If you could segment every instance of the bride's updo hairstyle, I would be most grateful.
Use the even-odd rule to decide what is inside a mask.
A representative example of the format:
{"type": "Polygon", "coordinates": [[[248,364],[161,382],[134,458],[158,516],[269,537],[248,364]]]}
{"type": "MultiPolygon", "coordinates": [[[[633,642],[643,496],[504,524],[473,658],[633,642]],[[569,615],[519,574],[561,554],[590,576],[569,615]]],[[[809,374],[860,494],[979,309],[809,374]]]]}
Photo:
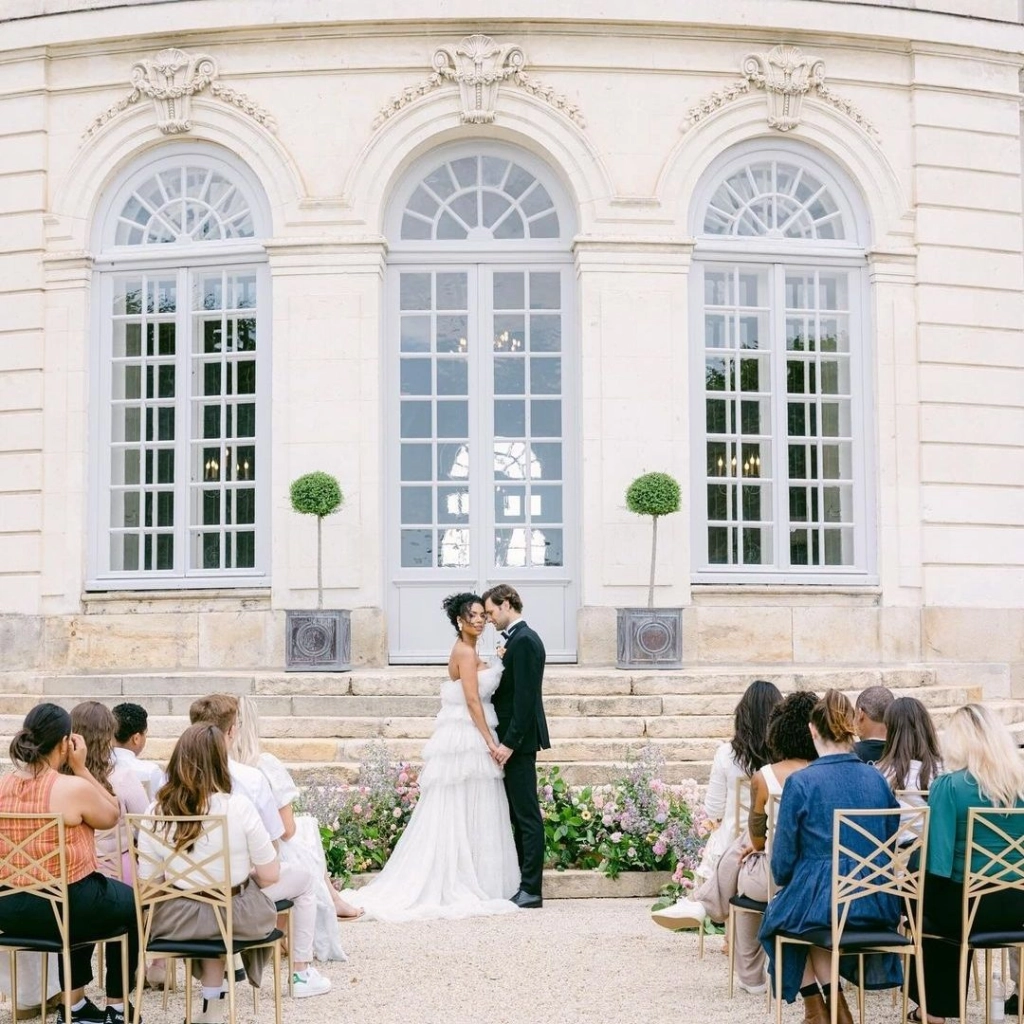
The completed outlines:
{"type": "Polygon", "coordinates": [[[450,595],[442,601],[442,606],[458,636],[462,635],[458,623],[459,618],[466,618],[474,604],[484,604],[479,595],[468,592],[463,592],[450,595]]]}
{"type": "Polygon", "coordinates": [[[20,767],[30,769],[37,773],[44,767],[43,761],[63,740],[71,735],[71,716],[66,710],[53,703],[48,702],[37,705],[27,713],[22,727],[12,739],[9,749],[10,760],[20,767]]]}
{"type": "Polygon", "coordinates": [[[853,705],[841,691],[829,688],[811,711],[810,721],[815,727],[822,740],[840,745],[850,745],[855,738],[854,723],[855,714],[853,705]]]}

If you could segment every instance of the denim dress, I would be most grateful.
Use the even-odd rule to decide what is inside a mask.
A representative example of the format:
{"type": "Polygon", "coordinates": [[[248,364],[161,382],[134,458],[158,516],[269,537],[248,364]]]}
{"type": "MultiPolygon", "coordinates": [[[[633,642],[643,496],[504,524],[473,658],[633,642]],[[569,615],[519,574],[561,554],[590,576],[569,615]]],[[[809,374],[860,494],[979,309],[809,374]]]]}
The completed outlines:
{"type": "MultiPolygon", "coordinates": [[[[758,936],[768,956],[770,975],[774,983],[776,933],[798,935],[808,930],[831,926],[833,811],[844,810],[898,808],[898,804],[883,776],[872,766],[862,763],[854,753],[826,755],[788,777],[784,786],[772,846],[771,869],[777,885],[783,887],[769,903],[758,936]]],[[[847,922],[850,927],[895,928],[902,910],[898,897],[878,894],[852,902],[847,922]]],[[[902,983],[901,960],[896,954],[870,954],[865,957],[865,988],[886,988],[902,983]]],[[[788,945],[783,948],[782,996],[791,1003],[799,993],[808,947],[788,945]]],[[[857,823],[882,840],[889,839],[899,826],[899,816],[864,818],[857,823]]],[[[840,962],[840,974],[852,982],[857,981],[857,957],[844,955],[840,962]]],[[[864,855],[870,851],[867,840],[843,833],[843,842],[864,855]]]]}

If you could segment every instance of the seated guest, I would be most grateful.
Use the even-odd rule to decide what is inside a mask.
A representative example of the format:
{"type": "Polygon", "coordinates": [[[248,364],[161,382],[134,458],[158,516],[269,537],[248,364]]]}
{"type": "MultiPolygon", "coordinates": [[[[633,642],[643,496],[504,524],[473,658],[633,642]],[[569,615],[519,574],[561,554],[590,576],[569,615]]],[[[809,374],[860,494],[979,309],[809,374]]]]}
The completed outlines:
{"type": "MultiPolygon", "coordinates": [[[[775,937],[778,932],[795,935],[831,926],[833,811],[838,810],[899,808],[889,786],[875,769],[861,762],[853,752],[853,707],[841,692],[829,689],[811,710],[809,730],[818,758],[805,768],[790,775],[784,787],[774,833],[770,867],[776,884],[783,887],[768,904],[759,935],[769,960],[769,977],[775,977],[775,937]]],[[[837,1014],[840,1024],[853,1024],[843,991],[830,991],[830,953],[822,948],[788,945],[783,950],[781,997],[790,1002],[802,996],[806,1024],[828,1024],[832,999],[838,1001],[837,1014]]],[[[902,909],[895,896],[879,894],[852,902],[847,923],[853,927],[895,929],[902,909]]],[[[900,958],[888,953],[864,955],[865,988],[893,987],[901,982],[900,958]]],[[[889,840],[899,825],[899,814],[862,819],[858,824],[881,840],[889,840]]],[[[858,854],[867,855],[871,849],[869,842],[852,833],[843,840],[858,854]]],[[[852,980],[856,977],[857,957],[845,957],[840,962],[840,974],[852,980]]]]}
{"type": "MultiPolygon", "coordinates": [[[[894,791],[915,790],[927,792],[932,782],[943,771],[938,741],[931,715],[921,701],[912,697],[902,697],[894,700],[885,711],[884,718],[886,737],[883,754],[875,765],[894,791]]],[[[921,807],[927,804],[927,795],[908,793],[897,797],[902,807],[921,807]]]]}
{"type": "MultiPolygon", "coordinates": [[[[769,797],[781,794],[786,779],[818,757],[808,728],[810,714],[818,699],[816,693],[798,691],[790,694],[772,709],[768,722],[767,741],[774,761],[753,775],[751,785],[751,804],[747,831],[737,838],[719,861],[711,878],[696,890],[693,899],[685,899],[653,916],[657,922],[671,928],[702,927],[706,916],[720,923],[728,921],[729,901],[736,894],[765,903],[769,896],[768,864],[765,852],[769,797]],[[658,916],[666,913],[672,915],[665,921],[658,916]]],[[[736,965],[739,988],[754,994],[765,991],[765,955],[758,939],[758,919],[750,914],[741,914],[736,917],[736,933],[731,939],[736,945],[736,965]]]]}
{"type": "MultiPolygon", "coordinates": [[[[59,964],[61,985],[70,984],[72,1024],[123,1024],[132,1011],[125,1000],[132,987],[139,956],[133,889],[96,871],[94,830],[113,828],[121,812],[115,796],[96,780],[87,767],[88,750],[82,737],[72,733],[70,714],[53,703],[42,703],[30,710],[8,750],[15,769],[0,780],[0,812],[16,814],[62,814],[65,823],[70,941],[76,943],[104,937],[127,925],[129,978],[123,978],[121,954],[117,943],[108,946],[106,960],[106,1011],[99,1008],[85,996],[85,986],[93,979],[91,964],[94,945],[81,945],[70,953],[71,979],[63,978],[63,957],[59,964]],[[67,763],[74,774],[67,776],[59,770],[67,763]]],[[[0,930],[30,937],[60,939],[51,904],[40,896],[18,893],[0,898],[0,930]]],[[[27,844],[25,874],[33,877],[28,858],[41,860],[50,872],[57,869],[57,847],[47,848],[44,844],[55,837],[47,831],[27,844]]],[[[37,826],[6,821],[0,839],[0,850],[29,838],[37,826]]],[[[64,1003],[57,1011],[57,1024],[64,1024],[64,1003]]],[[[9,876],[0,878],[0,887],[5,884],[9,876]]]]}
{"type": "MultiPolygon", "coordinates": [[[[924,933],[960,939],[968,814],[971,808],[1024,808],[1024,763],[1007,727],[984,706],[970,703],[954,712],[944,732],[942,746],[946,772],[931,783],[928,802],[930,809],[924,899],[924,933]]],[[[947,1017],[959,1017],[960,952],[957,944],[927,938],[923,940],[924,983],[929,1022],[940,1024],[947,1017]]],[[[987,931],[1019,928],[1024,920],[1024,886],[981,898],[972,930],[987,931]]],[[[991,830],[975,828],[975,841],[993,850],[1005,845],[991,830]]],[[[1024,825],[1019,819],[1005,818],[998,825],[1014,838],[1020,836],[1024,825]]],[[[919,1003],[916,974],[910,977],[910,998],[919,1003]]],[[[919,1004],[909,1018],[920,1022],[919,1004]]],[[[975,864],[980,866],[983,854],[975,853],[975,864]]]]}
{"type": "Polygon", "coordinates": [[[117,705],[112,709],[116,724],[114,748],[114,756],[117,761],[126,765],[137,777],[145,790],[149,801],[154,800],[157,791],[165,780],[165,775],[161,767],[154,761],[143,760],[140,756],[146,745],[148,729],[148,715],[145,709],[137,704],[125,702],[117,705]]]}
{"type": "MultiPolygon", "coordinates": [[[[280,879],[266,890],[273,901],[287,899],[293,901],[291,942],[294,968],[293,991],[296,998],[319,995],[330,990],[331,983],[312,966],[317,903],[316,892],[316,877],[303,865],[286,861],[280,865],[280,879]]],[[[284,825],[265,776],[260,770],[228,757],[228,769],[233,789],[248,796],[262,820],[272,842],[277,843],[284,835],[284,825]]],[[[227,694],[214,694],[194,701],[190,708],[190,717],[193,724],[213,724],[224,734],[227,750],[231,750],[238,728],[238,698],[227,694]]]]}
{"type": "Polygon", "coordinates": [[[337,920],[360,917],[364,910],[349,905],[332,885],[328,874],[318,822],[310,815],[295,816],[292,804],[300,793],[289,772],[278,758],[260,750],[258,710],[254,698],[245,695],[239,699],[238,730],[233,742],[232,753],[242,763],[258,768],[265,776],[274,795],[285,830],[279,845],[279,852],[283,862],[293,862],[306,867],[317,879],[317,924],[314,941],[314,952],[318,960],[348,960],[341,946],[337,920]]]}
{"type": "MultiPolygon", "coordinates": [[[[116,721],[110,709],[97,701],[86,701],[71,710],[71,727],[74,734],[82,735],[87,747],[87,766],[94,778],[118,800],[120,811],[118,829],[97,831],[95,837],[97,857],[104,873],[121,881],[130,882],[131,878],[129,847],[125,815],[143,813],[150,802],[140,781],[127,764],[114,760],[113,749],[116,721]],[[117,869],[111,874],[114,864],[117,869]]],[[[64,772],[70,774],[70,768],[65,765],[64,772]]]]}
{"type": "MultiPolygon", "coordinates": [[[[251,801],[242,792],[232,792],[224,735],[217,727],[205,723],[187,728],[176,745],[168,764],[168,777],[148,813],[173,816],[218,815],[226,816],[232,889],[232,938],[254,940],[267,936],[276,926],[276,909],[270,893],[280,876],[277,853],[251,801]]],[[[190,859],[204,864],[198,883],[222,882],[223,861],[217,856],[223,850],[224,830],[206,830],[199,822],[170,823],[164,835],[143,829],[139,834],[139,878],[154,878],[162,862],[174,871],[188,872],[188,864],[173,857],[178,851],[187,850],[190,859]]],[[[221,939],[212,905],[183,897],[159,903],[154,912],[151,936],[186,941],[221,939]]],[[[203,997],[202,1014],[193,1014],[192,1024],[220,1024],[224,1019],[223,985],[224,959],[200,960],[199,970],[203,997]]],[[[256,986],[260,983],[264,958],[261,950],[243,953],[249,978],[256,986]]]]}
{"type": "Polygon", "coordinates": [[[854,730],[858,738],[853,747],[854,752],[862,761],[872,764],[877,762],[883,753],[886,735],[884,720],[885,711],[894,699],[892,692],[884,686],[872,686],[861,692],[857,698],[855,711],[854,730]]]}

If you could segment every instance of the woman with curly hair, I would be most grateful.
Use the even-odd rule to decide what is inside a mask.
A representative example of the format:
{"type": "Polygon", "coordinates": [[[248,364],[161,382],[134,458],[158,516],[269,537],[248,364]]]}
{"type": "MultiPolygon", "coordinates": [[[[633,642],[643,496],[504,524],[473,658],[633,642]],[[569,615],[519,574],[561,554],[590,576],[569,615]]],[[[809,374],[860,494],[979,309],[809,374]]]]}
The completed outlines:
{"type": "MultiPolygon", "coordinates": [[[[761,767],[751,778],[751,804],[747,828],[720,858],[711,877],[696,890],[693,899],[682,899],[673,906],[653,915],[656,922],[674,930],[701,927],[706,916],[719,923],[728,920],[730,899],[738,894],[764,903],[770,894],[766,851],[768,803],[771,796],[781,794],[784,783],[792,774],[804,768],[818,757],[808,728],[811,712],[818,700],[816,693],[798,691],[788,695],[771,710],[765,739],[773,761],[761,767]]],[[[758,921],[751,914],[737,916],[735,943],[738,986],[749,994],[765,992],[765,956],[758,939],[758,921]]]]}
{"type": "Polygon", "coordinates": [[[499,750],[496,733],[497,717],[490,700],[503,672],[500,661],[488,667],[477,652],[477,642],[486,625],[483,602],[477,594],[459,593],[447,597],[442,605],[456,634],[448,665],[448,678],[441,685],[441,704],[432,735],[423,748],[423,768],[419,776],[420,796],[408,824],[379,876],[364,888],[342,894],[351,904],[365,908],[365,918],[393,921],[455,918],[515,912],[518,908],[510,899],[519,888],[520,875],[502,769],[492,756],[499,750]]]}

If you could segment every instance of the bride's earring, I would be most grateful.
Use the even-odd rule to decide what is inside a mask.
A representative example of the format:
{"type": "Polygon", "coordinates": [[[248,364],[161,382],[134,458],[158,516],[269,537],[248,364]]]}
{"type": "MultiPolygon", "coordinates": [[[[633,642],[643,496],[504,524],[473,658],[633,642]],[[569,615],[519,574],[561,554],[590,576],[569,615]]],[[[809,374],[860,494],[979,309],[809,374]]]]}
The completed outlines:
{"type": "Polygon", "coordinates": [[[464,627],[464,625],[461,619],[457,619],[457,627],[460,632],[461,633],[464,627]]]}

